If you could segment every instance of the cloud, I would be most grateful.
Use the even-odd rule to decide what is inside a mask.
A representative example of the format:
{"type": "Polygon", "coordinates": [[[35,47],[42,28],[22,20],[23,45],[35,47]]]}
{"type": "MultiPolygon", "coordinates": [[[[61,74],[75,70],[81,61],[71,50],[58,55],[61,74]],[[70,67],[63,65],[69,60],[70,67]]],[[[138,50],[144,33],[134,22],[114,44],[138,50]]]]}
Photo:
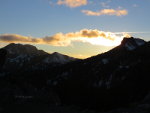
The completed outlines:
{"type": "Polygon", "coordinates": [[[30,37],[23,36],[15,34],[3,34],[5,35],[0,35],[0,41],[3,42],[18,42],[22,43],[20,42],[28,43],[32,42],[35,43],[39,43],[41,39],[38,39],[30,37]]]}
{"type": "Polygon", "coordinates": [[[95,45],[99,45],[112,46],[116,45],[120,43],[123,37],[119,36],[118,36],[114,33],[110,32],[106,32],[95,29],[96,30],[87,29],[83,29],[77,32],[72,32],[64,34],[62,33],[58,33],[52,36],[49,36],[40,38],[28,37],[15,34],[4,34],[0,35],[0,42],[5,42],[10,43],[14,42],[15,43],[26,43],[43,44],[48,44],[54,46],[68,46],[72,44],[72,42],[77,41],[82,42],[86,42],[95,45]]]}
{"type": "Polygon", "coordinates": [[[73,8],[85,5],[87,4],[87,0],[58,0],[57,3],[59,5],[65,5],[69,7],[73,8]]]}
{"type": "Polygon", "coordinates": [[[124,10],[117,9],[119,10],[111,9],[103,9],[101,10],[100,10],[96,12],[89,10],[82,10],[82,14],[83,13],[89,16],[97,16],[106,15],[110,15],[121,16],[129,14],[128,13],[128,11],[124,9],[124,10]]]}

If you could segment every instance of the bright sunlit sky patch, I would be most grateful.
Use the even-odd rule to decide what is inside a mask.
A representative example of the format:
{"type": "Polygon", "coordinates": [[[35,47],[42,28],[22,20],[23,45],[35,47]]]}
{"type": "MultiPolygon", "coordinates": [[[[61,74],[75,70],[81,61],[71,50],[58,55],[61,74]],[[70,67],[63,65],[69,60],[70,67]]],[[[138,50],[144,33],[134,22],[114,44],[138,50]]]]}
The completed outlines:
{"type": "MultiPolygon", "coordinates": [[[[129,34],[135,37],[139,37],[145,40],[150,40],[150,23],[149,25],[150,17],[150,0],[0,0],[0,47],[2,47],[9,43],[14,42],[21,43],[29,43],[34,45],[39,48],[51,53],[56,51],[65,54],[76,57],[84,58],[98,54],[107,51],[115,46],[114,42],[104,42],[115,36],[114,40],[115,40],[116,45],[118,44],[119,36],[114,33],[121,32],[129,32],[129,34]],[[106,36],[111,32],[110,36],[106,36]],[[16,36],[20,38],[18,42],[18,38],[16,36]],[[102,37],[102,40],[99,38],[102,37]]],[[[122,33],[121,39],[123,35],[122,33]]]]}

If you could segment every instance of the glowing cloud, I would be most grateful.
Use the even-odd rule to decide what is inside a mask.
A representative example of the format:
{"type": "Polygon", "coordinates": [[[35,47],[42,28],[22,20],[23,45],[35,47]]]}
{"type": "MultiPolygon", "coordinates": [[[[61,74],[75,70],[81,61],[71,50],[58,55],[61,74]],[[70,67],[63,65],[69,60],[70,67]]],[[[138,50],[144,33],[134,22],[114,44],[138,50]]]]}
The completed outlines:
{"type": "Polygon", "coordinates": [[[88,29],[84,29],[77,32],[72,32],[64,34],[62,33],[58,33],[52,36],[49,36],[41,38],[36,38],[23,36],[15,34],[4,34],[0,35],[0,42],[4,42],[13,43],[11,42],[18,43],[27,43],[44,44],[48,44],[54,46],[67,46],[71,45],[73,41],[87,42],[88,43],[95,45],[113,46],[119,45],[121,41],[123,38],[123,33],[121,36],[120,34],[118,35],[114,33],[110,32],[106,32],[95,29],[95,30],[88,29]]]}
{"type": "Polygon", "coordinates": [[[82,10],[82,14],[83,13],[89,16],[97,16],[106,15],[110,15],[121,16],[129,14],[128,13],[128,11],[126,10],[121,10],[117,9],[119,10],[111,9],[104,9],[96,12],[89,10],[82,10]]]}
{"type": "Polygon", "coordinates": [[[22,43],[20,42],[25,43],[31,43],[29,42],[39,43],[41,39],[34,38],[30,37],[23,36],[15,34],[3,34],[5,35],[0,35],[0,41],[3,42],[17,42],[22,43]]]}
{"type": "Polygon", "coordinates": [[[73,8],[85,5],[87,4],[87,0],[58,0],[57,3],[59,5],[65,5],[69,7],[73,8]]]}

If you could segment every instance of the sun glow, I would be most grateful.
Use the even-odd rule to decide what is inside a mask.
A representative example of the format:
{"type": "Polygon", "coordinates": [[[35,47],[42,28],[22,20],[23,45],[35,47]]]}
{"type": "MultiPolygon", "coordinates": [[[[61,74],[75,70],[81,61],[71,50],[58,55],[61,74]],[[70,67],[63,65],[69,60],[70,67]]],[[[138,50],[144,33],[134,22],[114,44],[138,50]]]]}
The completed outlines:
{"type": "Polygon", "coordinates": [[[95,38],[87,39],[89,43],[90,42],[92,45],[97,45],[110,46],[116,46],[120,44],[122,39],[124,38],[117,38],[113,40],[106,39],[99,37],[97,38],[95,38]]]}
{"type": "Polygon", "coordinates": [[[83,37],[79,39],[83,42],[87,42],[93,45],[97,45],[110,46],[116,46],[120,45],[122,40],[123,40],[124,36],[117,36],[115,35],[113,36],[109,39],[102,37],[90,38],[86,38],[84,37],[83,39],[83,37]]]}

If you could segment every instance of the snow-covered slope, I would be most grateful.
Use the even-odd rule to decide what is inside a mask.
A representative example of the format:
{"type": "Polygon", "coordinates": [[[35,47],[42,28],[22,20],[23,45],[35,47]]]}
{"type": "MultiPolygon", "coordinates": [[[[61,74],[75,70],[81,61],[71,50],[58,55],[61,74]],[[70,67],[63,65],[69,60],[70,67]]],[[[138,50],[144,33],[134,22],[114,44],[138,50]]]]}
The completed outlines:
{"type": "Polygon", "coordinates": [[[67,63],[71,61],[74,61],[76,59],[71,57],[70,57],[66,55],[61,54],[57,52],[55,52],[51,54],[44,59],[43,62],[48,63],[58,63],[63,64],[67,63]]]}

